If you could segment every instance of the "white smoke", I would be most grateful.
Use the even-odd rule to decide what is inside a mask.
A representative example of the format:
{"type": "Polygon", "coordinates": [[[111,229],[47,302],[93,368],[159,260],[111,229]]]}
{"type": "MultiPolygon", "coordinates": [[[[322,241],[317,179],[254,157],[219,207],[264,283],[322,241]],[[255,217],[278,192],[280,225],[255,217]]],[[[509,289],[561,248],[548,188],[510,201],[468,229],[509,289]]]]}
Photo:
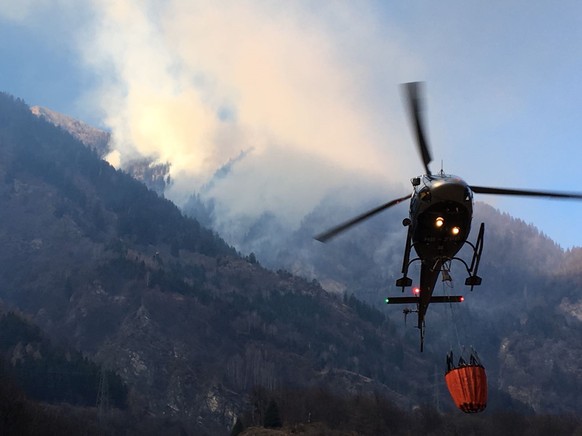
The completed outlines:
{"type": "MultiPolygon", "coordinates": [[[[296,202],[293,214],[300,217],[314,200],[346,177],[355,185],[354,173],[383,179],[406,180],[421,169],[413,149],[396,84],[412,80],[428,81],[429,133],[434,153],[433,172],[443,158],[445,171],[463,175],[471,184],[560,190],[578,186],[576,160],[563,158],[577,154],[577,123],[569,116],[576,113],[582,89],[563,79],[579,70],[576,20],[579,4],[557,9],[549,6],[493,8],[456,1],[443,8],[439,3],[402,5],[391,2],[318,1],[226,0],[0,0],[0,20],[18,23],[46,49],[65,52],[67,61],[77,52],[79,65],[62,65],[76,76],[81,69],[90,88],[79,100],[78,111],[112,129],[117,145],[110,162],[121,166],[141,154],[172,165],[173,187],[168,195],[178,203],[207,183],[215,170],[243,151],[252,150],[230,176],[254,175],[216,186],[217,201],[227,209],[232,197],[251,214],[259,197],[294,200],[296,193],[308,187],[307,200],[296,202]],[[256,193],[257,180],[272,180],[261,166],[268,162],[284,170],[277,172],[277,183],[263,183],[256,193]],[[532,171],[543,168],[545,176],[538,187],[532,184],[532,171]],[[318,161],[327,163],[325,167],[296,165],[318,161]],[[562,28],[547,27],[549,22],[570,23],[562,28]],[[552,153],[532,153],[551,144],[552,153]],[[317,179],[317,186],[300,181],[304,179],[317,179]]],[[[572,203],[543,208],[538,201],[485,197],[483,201],[499,201],[499,206],[538,224],[566,247],[580,244],[567,225],[580,206],[572,203]]],[[[42,59],[32,77],[40,83],[46,61],[42,59]]],[[[9,25],[4,43],[27,46],[27,41],[11,41],[9,25]]],[[[273,200],[263,208],[273,209],[273,200]]]]}
{"type": "Polygon", "coordinates": [[[396,42],[398,38],[377,18],[372,4],[348,2],[318,3],[313,2],[156,0],[59,0],[55,2],[18,2],[0,12],[5,18],[39,25],[47,35],[52,29],[42,14],[67,18],[58,21],[71,47],[79,52],[79,61],[99,82],[82,97],[84,104],[90,104],[112,133],[113,149],[107,160],[119,167],[142,155],[160,163],[170,162],[173,185],[166,195],[179,204],[210,181],[216,170],[242,152],[247,154],[232,168],[228,177],[217,182],[204,194],[212,197],[223,215],[257,215],[269,211],[293,227],[332,189],[339,185],[360,184],[359,179],[396,180],[406,180],[418,166],[402,109],[398,86],[416,66],[396,42]]]}
{"type": "MultiPolygon", "coordinates": [[[[213,2],[182,0],[160,1],[115,1],[93,0],[94,17],[80,45],[86,66],[100,73],[103,84],[93,96],[113,133],[115,150],[111,157],[122,164],[138,155],[149,156],[160,162],[170,162],[174,185],[167,195],[178,203],[207,182],[218,168],[243,151],[251,151],[232,171],[229,178],[217,184],[210,193],[226,213],[259,213],[268,210],[296,224],[339,181],[358,174],[385,180],[387,175],[407,177],[411,170],[400,171],[404,160],[394,152],[404,143],[409,145],[408,131],[394,121],[402,119],[397,83],[410,67],[406,57],[384,34],[380,35],[372,12],[348,2],[316,6],[310,2],[225,1],[213,2]],[[385,74],[385,87],[378,88],[376,77],[385,74]]],[[[417,158],[411,151],[409,162],[417,158]]]]}

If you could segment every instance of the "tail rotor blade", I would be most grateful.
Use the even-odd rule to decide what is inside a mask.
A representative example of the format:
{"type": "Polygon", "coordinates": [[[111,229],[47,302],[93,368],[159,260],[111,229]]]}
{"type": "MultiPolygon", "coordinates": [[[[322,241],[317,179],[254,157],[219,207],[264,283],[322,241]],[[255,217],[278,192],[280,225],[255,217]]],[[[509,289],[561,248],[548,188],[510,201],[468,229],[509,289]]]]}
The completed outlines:
{"type": "Polygon", "coordinates": [[[417,146],[419,150],[424,166],[427,175],[432,175],[428,165],[432,161],[432,157],[429,148],[424,131],[424,125],[422,115],[422,82],[410,82],[402,85],[405,96],[408,106],[410,116],[417,142],[417,146]]]}
{"type": "Polygon", "coordinates": [[[321,242],[326,242],[330,239],[347,230],[353,226],[391,207],[396,205],[405,200],[409,199],[411,195],[405,196],[391,201],[366,212],[351,219],[322,233],[315,236],[315,239],[321,242]]]}

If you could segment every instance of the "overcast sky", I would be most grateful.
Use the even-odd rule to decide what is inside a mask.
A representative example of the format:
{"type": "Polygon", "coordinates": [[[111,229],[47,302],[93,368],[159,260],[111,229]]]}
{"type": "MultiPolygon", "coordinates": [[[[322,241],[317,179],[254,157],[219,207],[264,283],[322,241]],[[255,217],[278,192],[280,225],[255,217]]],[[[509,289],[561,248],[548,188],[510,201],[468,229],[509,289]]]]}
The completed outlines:
{"type": "MultiPolygon", "coordinates": [[[[139,152],[170,163],[176,183],[170,195],[179,203],[186,194],[205,185],[216,169],[245,151],[247,156],[237,165],[230,180],[215,185],[213,194],[237,214],[259,209],[274,211],[295,224],[330,190],[366,179],[391,192],[410,190],[409,179],[422,172],[403,107],[398,84],[418,80],[427,82],[427,124],[434,160],[431,168],[459,175],[470,184],[502,187],[582,191],[582,122],[582,4],[574,1],[548,2],[514,1],[424,1],[408,2],[324,1],[66,0],[0,0],[0,90],[113,131],[116,151],[109,160],[117,165],[139,152]]],[[[477,198],[534,225],[565,248],[582,245],[582,202],[481,196],[477,198]]]]}

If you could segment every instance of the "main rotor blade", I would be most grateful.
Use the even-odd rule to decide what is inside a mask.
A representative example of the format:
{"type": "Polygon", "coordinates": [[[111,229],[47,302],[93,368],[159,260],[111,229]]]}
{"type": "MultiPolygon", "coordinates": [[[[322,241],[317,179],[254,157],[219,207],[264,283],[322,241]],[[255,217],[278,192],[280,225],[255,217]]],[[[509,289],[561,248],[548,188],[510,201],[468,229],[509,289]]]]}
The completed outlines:
{"type": "Polygon", "coordinates": [[[582,193],[552,192],[554,191],[538,191],[528,190],[512,189],[498,188],[475,186],[470,186],[470,188],[474,193],[485,194],[510,195],[515,196],[527,196],[540,197],[559,198],[582,199],[582,193]]]}
{"type": "Polygon", "coordinates": [[[377,207],[354,218],[327,231],[315,236],[315,239],[321,242],[326,242],[330,239],[342,232],[359,223],[391,207],[396,205],[405,200],[409,199],[411,196],[410,194],[403,197],[396,199],[377,207]]]}
{"type": "Polygon", "coordinates": [[[411,82],[402,84],[408,104],[409,112],[413,126],[416,135],[417,145],[421,155],[425,169],[427,175],[432,175],[428,166],[432,160],[432,158],[424,132],[424,125],[422,115],[422,82],[411,82]]]}

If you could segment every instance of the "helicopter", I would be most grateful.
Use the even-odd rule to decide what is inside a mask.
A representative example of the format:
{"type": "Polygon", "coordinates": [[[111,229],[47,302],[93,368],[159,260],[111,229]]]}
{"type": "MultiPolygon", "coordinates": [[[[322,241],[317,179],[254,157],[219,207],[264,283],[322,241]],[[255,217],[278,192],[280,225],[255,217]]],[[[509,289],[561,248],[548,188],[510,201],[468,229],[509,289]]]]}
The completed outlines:
{"type": "Polygon", "coordinates": [[[424,350],[425,326],[425,316],[430,303],[458,303],[464,300],[464,296],[433,296],[438,277],[442,274],[443,281],[451,280],[449,272],[452,261],[458,261],[463,264],[468,274],[464,284],[472,289],[483,282],[478,273],[483,247],[485,225],[481,222],[475,243],[468,242],[473,214],[473,194],[487,194],[572,199],[582,199],[582,194],[575,193],[499,188],[470,185],[458,176],[444,173],[442,169],[439,173],[433,174],[429,167],[432,157],[426,137],[422,114],[423,82],[409,82],[401,85],[417,146],[426,173],[411,179],[412,193],[390,201],[366,212],[315,236],[316,241],[325,242],[356,225],[392,207],[409,200],[409,216],[402,221],[407,230],[402,267],[402,276],[396,282],[396,286],[404,289],[412,286],[412,280],[408,275],[409,266],[416,261],[420,261],[420,270],[419,287],[414,288],[413,296],[386,297],[386,304],[416,304],[416,309],[403,309],[405,317],[412,312],[417,313],[417,327],[420,332],[420,352],[424,350]],[[473,257],[469,263],[456,255],[465,244],[469,246],[473,257]],[[411,259],[412,248],[417,256],[411,259]]]}

